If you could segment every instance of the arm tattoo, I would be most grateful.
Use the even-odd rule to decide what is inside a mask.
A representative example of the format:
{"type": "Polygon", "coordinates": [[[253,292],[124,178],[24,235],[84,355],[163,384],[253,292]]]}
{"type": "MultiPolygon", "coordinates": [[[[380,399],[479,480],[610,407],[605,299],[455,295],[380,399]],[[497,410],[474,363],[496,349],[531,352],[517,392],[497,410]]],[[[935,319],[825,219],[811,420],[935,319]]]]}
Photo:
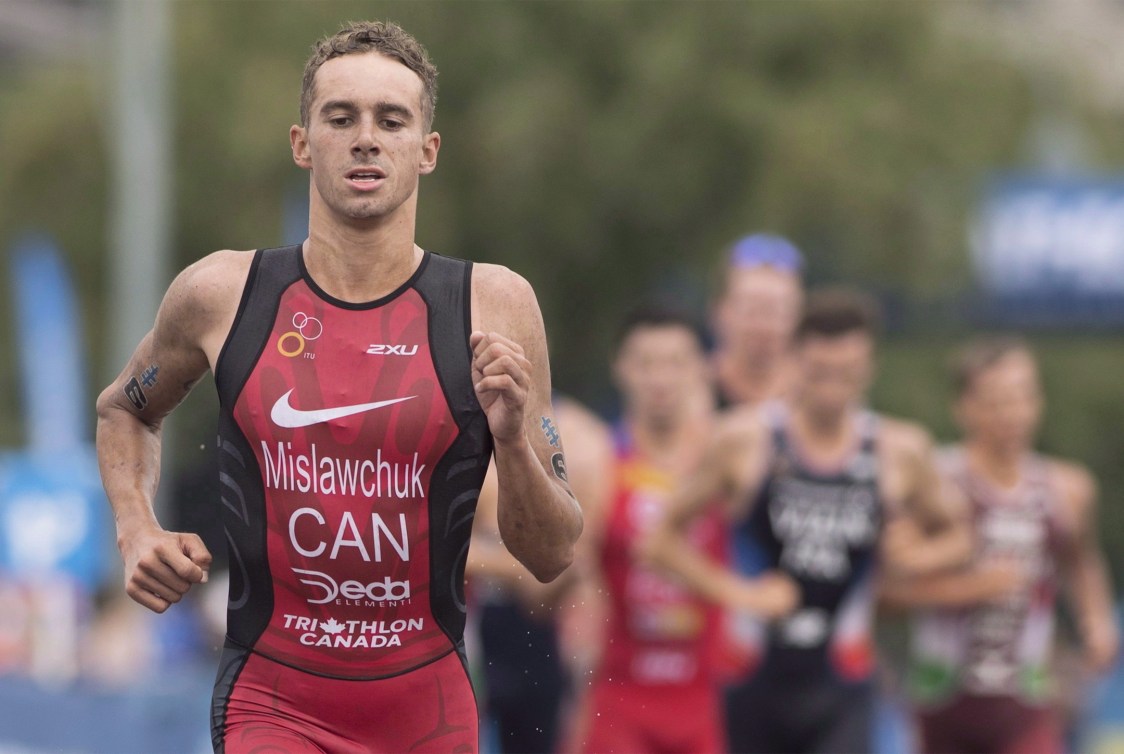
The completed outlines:
{"type": "Polygon", "coordinates": [[[553,422],[549,417],[543,416],[541,419],[541,428],[545,437],[552,447],[560,447],[560,436],[558,431],[553,422]]]}
{"type": "Polygon", "coordinates": [[[135,375],[124,385],[123,392],[133,406],[139,411],[143,411],[148,404],[148,399],[141,387],[140,381],[135,375]]]}
{"type": "Polygon", "coordinates": [[[144,388],[152,388],[157,382],[157,376],[159,372],[159,365],[152,364],[141,374],[141,382],[144,388]]]}
{"type": "Polygon", "coordinates": [[[561,452],[551,455],[551,464],[555,475],[560,479],[568,484],[568,480],[564,456],[561,452]]]}

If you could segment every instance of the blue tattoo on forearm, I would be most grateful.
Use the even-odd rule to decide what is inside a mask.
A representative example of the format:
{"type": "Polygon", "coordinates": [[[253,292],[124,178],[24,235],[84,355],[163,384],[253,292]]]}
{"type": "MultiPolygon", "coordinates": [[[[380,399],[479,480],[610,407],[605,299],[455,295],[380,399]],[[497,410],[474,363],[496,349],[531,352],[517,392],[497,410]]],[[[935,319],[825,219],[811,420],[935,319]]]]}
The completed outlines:
{"type": "Polygon", "coordinates": [[[547,440],[552,447],[560,447],[560,436],[558,431],[553,422],[549,417],[543,416],[541,419],[541,428],[547,440]]]}

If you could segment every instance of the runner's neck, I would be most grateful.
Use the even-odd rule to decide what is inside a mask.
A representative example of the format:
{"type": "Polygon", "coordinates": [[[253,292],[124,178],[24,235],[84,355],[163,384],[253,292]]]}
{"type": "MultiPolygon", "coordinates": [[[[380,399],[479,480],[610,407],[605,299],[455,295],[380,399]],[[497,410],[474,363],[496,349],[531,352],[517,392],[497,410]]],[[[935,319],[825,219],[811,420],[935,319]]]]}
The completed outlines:
{"type": "Polygon", "coordinates": [[[363,246],[352,243],[338,244],[338,240],[311,235],[303,244],[302,252],[306,270],[320,288],[334,298],[351,303],[364,303],[379,299],[395,291],[414,274],[423,257],[423,250],[415,244],[386,246],[375,245],[363,246]]]}
{"type": "Polygon", "coordinates": [[[1002,447],[978,441],[969,440],[964,443],[970,468],[975,472],[1001,489],[1012,489],[1018,486],[1022,476],[1023,462],[1028,451],[1024,448],[1014,448],[1002,447]]]}
{"type": "Polygon", "coordinates": [[[847,410],[834,417],[815,417],[797,405],[793,411],[789,429],[800,452],[812,462],[818,465],[834,465],[854,450],[857,440],[856,431],[855,411],[847,410]]]}
{"type": "Polygon", "coordinates": [[[645,422],[642,417],[630,417],[627,421],[633,441],[641,453],[661,466],[676,471],[682,471],[697,454],[697,449],[703,447],[702,440],[706,422],[696,417],[685,415],[672,422],[665,423],[645,422]]]}
{"type": "Polygon", "coordinates": [[[783,359],[772,363],[756,362],[738,362],[728,356],[721,356],[717,366],[717,380],[722,391],[729,400],[738,404],[755,405],[780,396],[783,392],[783,387],[785,372],[783,359]]]}

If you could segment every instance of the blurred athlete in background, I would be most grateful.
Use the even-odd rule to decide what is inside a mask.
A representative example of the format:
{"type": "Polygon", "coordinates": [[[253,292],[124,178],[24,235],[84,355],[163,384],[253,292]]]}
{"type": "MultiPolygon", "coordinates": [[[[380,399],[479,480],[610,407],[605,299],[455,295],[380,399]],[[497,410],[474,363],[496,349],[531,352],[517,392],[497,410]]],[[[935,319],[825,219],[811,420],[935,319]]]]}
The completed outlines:
{"type": "Polygon", "coordinates": [[[887,592],[894,602],[921,607],[914,622],[912,686],[922,750],[931,753],[955,751],[967,754],[1044,754],[1064,751],[1061,721],[1056,713],[1051,670],[1055,600],[1059,587],[1067,587],[1078,620],[1089,670],[1103,673],[1114,661],[1120,648],[1108,576],[1096,537],[1096,484],[1085,467],[1035,453],[1033,446],[1044,403],[1036,363],[1028,345],[1014,338],[979,339],[962,350],[955,369],[955,413],[964,441],[942,453],[941,470],[968,499],[975,534],[974,561],[959,570],[921,580],[887,592]]]}
{"type": "Polygon", "coordinates": [[[741,239],[731,248],[722,271],[716,299],[712,307],[711,323],[716,342],[712,357],[712,365],[720,406],[756,404],[783,396],[792,378],[789,351],[793,333],[800,316],[803,298],[803,259],[799,250],[789,241],[779,236],[767,234],[754,234],[741,239]]]}
{"type": "MultiPolygon", "coordinates": [[[[482,679],[481,697],[483,718],[488,724],[484,737],[494,734],[495,749],[506,754],[546,754],[556,750],[572,700],[573,672],[589,661],[572,655],[583,651],[564,642],[565,622],[576,612],[598,611],[583,583],[584,558],[578,558],[562,577],[546,585],[539,582],[504,547],[498,522],[495,468],[486,476],[478,503],[467,570],[471,595],[470,620],[479,641],[479,657],[473,659],[482,679]]],[[[566,476],[584,509],[598,510],[609,484],[613,444],[608,426],[590,410],[571,398],[556,395],[553,401],[555,416],[547,432],[564,432],[567,439],[566,476]]],[[[585,534],[577,547],[583,553],[585,534]]]]}
{"type": "MultiPolygon", "coordinates": [[[[586,565],[607,600],[607,620],[593,639],[598,642],[599,654],[591,685],[582,702],[569,749],[593,754],[716,753],[724,750],[720,692],[715,680],[713,661],[719,615],[716,607],[639,561],[634,549],[665,514],[667,498],[677,483],[696,466],[714,425],[712,411],[697,408],[709,401],[710,388],[701,334],[690,318],[669,309],[649,308],[635,310],[622,322],[611,370],[622,401],[622,415],[616,427],[612,490],[601,509],[585,508],[586,525],[577,566],[586,565]]],[[[688,535],[694,546],[722,560],[726,533],[719,511],[714,508],[692,523],[688,535]]]]}
{"type": "Polygon", "coordinates": [[[693,590],[741,615],[746,667],[742,680],[727,691],[726,714],[730,748],[736,752],[858,752],[871,750],[875,692],[871,628],[880,560],[887,572],[903,579],[958,564],[969,555],[969,534],[952,501],[943,494],[932,460],[930,437],[920,426],[872,413],[863,403],[873,374],[877,313],[871,301],[848,290],[830,290],[811,295],[794,336],[792,384],[786,398],[759,409],[734,408],[719,424],[697,472],[674,494],[669,516],[648,544],[649,555],[678,574],[693,590]],[[683,535],[688,522],[716,498],[727,501],[734,532],[734,569],[727,569],[693,548],[683,535]],[[763,581],[774,595],[768,613],[792,613],[769,627],[756,618],[763,581]]]}

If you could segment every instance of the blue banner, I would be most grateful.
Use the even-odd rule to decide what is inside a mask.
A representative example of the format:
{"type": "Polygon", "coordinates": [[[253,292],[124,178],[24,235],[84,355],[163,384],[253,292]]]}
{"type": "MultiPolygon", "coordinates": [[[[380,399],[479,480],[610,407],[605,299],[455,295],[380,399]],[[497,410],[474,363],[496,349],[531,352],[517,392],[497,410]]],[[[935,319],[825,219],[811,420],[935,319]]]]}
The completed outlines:
{"type": "Polygon", "coordinates": [[[1030,293],[1074,293],[1124,295],[1124,177],[1102,178],[1078,178],[1022,177],[996,180],[986,193],[972,235],[973,260],[980,281],[991,291],[1007,294],[1030,293]]]}
{"type": "Polygon", "coordinates": [[[111,518],[101,485],[93,448],[87,445],[64,453],[0,453],[0,571],[18,579],[34,578],[43,574],[66,574],[92,594],[111,573],[116,559],[111,518]]]}
{"type": "Polygon", "coordinates": [[[55,452],[64,452],[85,442],[90,437],[88,418],[92,414],[86,392],[86,372],[75,297],[61,257],[54,245],[44,236],[27,236],[16,243],[11,258],[11,276],[25,421],[28,445],[31,449],[55,452]]]}

